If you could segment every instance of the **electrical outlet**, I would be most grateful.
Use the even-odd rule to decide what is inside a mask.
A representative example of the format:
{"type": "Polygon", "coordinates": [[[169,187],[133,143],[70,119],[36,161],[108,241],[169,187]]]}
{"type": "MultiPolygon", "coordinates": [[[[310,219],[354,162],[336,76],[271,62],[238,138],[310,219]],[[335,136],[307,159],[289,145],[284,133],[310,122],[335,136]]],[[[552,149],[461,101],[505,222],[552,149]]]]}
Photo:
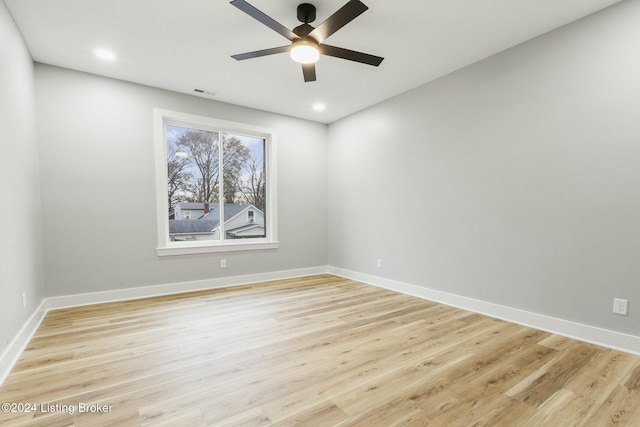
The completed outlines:
{"type": "Polygon", "coordinates": [[[382,260],[379,258],[376,263],[377,268],[381,268],[382,266],[382,260]]]}
{"type": "Polygon", "coordinates": [[[614,298],[613,307],[613,313],[626,316],[627,315],[628,307],[628,300],[624,299],[614,298]]]}
{"type": "Polygon", "coordinates": [[[225,259],[221,259],[220,262],[220,268],[225,269],[223,268],[227,268],[227,260],[225,259]]]}

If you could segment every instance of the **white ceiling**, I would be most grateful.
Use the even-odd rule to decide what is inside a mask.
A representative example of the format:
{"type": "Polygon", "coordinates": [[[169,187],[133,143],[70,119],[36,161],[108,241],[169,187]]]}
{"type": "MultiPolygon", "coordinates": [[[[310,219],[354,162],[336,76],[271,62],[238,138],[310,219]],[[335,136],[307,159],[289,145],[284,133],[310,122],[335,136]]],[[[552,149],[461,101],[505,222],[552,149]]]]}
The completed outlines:
{"type": "MultiPolygon", "coordinates": [[[[317,82],[304,83],[300,66],[283,54],[237,62],[229,55],[289,44],[287,40],[223,0],[4,0],[22,33],[35,61],[194,95],[194,87],[214,92],[215,96],[195,95],[325,123],[329,123],[604,8],[621,0],[362,0],[370,9],[328,39],[329,44],[386,57],[378,68],[349,61],[323,56],[317,64],[317,82]],[[96,47],[112,48],[118,59],[111,63],[102,62],[92,54],[96,47]],[[310,107],[316,102],[325,102],[325,112],[317,113],[310,107]]],[[[247,0],[253,5],[288,28],[297,27],[296,7],[303,0],[247,0]]],[[[316,26],[342,6],[347,0],[309,0],[317,6],[316,26]]]]}

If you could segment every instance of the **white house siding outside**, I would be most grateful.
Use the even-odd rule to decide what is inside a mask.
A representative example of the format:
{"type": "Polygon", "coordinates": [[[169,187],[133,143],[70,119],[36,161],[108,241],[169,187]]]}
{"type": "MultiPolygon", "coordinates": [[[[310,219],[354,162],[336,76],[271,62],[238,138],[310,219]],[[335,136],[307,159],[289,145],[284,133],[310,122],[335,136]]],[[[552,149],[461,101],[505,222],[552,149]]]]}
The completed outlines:
{"type": "Polygon", "coordinates": [[[179,203],[175,206],[174,211],[175,219],[196,219],[200,217],[204,214],[204,203],[179,203]]]}

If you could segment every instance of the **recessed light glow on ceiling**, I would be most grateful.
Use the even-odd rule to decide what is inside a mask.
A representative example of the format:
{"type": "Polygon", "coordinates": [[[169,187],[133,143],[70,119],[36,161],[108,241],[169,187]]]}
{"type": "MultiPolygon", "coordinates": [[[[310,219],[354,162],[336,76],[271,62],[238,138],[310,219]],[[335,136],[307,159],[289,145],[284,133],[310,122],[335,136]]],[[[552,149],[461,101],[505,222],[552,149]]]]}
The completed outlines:
{"type": "Polygon", "coordinates": [[[97,57],[103,60],[108,61],[113,61],[117,58],[116,57],[115,53],[109,50],[101,48],[97,48],[94,52],[97,57]]]}
{"type": "Polygon", "coordinates": [[[323,103],[318,102],[318,103],[313,104],[312,109],[317,112],[321,112],[325,110],[326,109],[326,105],[323,103]]]}

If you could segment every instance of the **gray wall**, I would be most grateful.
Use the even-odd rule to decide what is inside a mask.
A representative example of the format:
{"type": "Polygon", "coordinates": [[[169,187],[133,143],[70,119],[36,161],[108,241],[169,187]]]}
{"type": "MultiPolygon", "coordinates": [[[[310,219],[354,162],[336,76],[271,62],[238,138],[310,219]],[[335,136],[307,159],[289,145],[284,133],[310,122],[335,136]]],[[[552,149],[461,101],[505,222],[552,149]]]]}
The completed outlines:
{"type": "Polygon", "coordinates": [[[640,0],[622,3],[330,125],[329,134],[329,265],[624,332],[640,335],[640,27],[640,0]],[[613,297],[630,299],[628,318],[611,314],[613,297]],[[376,268],[376,258],[382,258],[382,268],[376,268]]]}
{"type": "Polygon", "coordinates": [[[0,355],[6,350],[7,346],[44,298],[43,280],[43,264],[41,228],[40,181],[35,119],[33,62],[19,32],[3,1],[0,1],[0,130],[0,181],[1,185],[0,220],[2,227],[0,242],[0,355]],[[27,296],[27,308],[22,307],[22,293],[27,296]]]}
{"type": "Polygon", "coordinates": [[[46,271],[46,295],[54,296],[318,266],[327,264],[638,335],[640,331],[639,243],[640,195],[640,128],[637,124],[640,111],[640,30],[633,18],[640,15],[640,0],[624,2],[600,13],[481,62],[329,126],[314,123],[39,64],[35,73],[38,122],[35,126],[33,65],[30,56],[4,5],[0,0],[0,150],[0,178],[4,185],[0,218],[4,227],[0,252],[0,352],[26,321],[44,295],[43,276],[46,271]],[[152,108],[157,107],[271,127],[278,129],[279,215],[280,248],[276,251],[157,258],[156,253],[152,108]],[[630,299],[630,316],[618,317],[610,314],[613,296],[630,299]],[[23,291],[29,296],[27,310],[19,304],[23,291]],[[220,271],[218,259],[227,258],[229,267],[220,271]],[[382,258],[383,268],[376,268],[375,259],[382,258]]]}
{"type": "Polygon", "coordinates": [[[47,296],[55,296],[320,266],[327,265],[327,126],[273,114],[45,65],[37,64],[35,73],[42,176],[44,241],[47,296]],[[159,258],[154,251],[157,243],[153,132],[153,111],[155,107],[275,128],[277,133],[278,201],[278,225],[279,249],[270,251],[164,257],[159,258]],[[218,264],[221,258],[227,259],[228,269],[221,270],[218,264]]]}

